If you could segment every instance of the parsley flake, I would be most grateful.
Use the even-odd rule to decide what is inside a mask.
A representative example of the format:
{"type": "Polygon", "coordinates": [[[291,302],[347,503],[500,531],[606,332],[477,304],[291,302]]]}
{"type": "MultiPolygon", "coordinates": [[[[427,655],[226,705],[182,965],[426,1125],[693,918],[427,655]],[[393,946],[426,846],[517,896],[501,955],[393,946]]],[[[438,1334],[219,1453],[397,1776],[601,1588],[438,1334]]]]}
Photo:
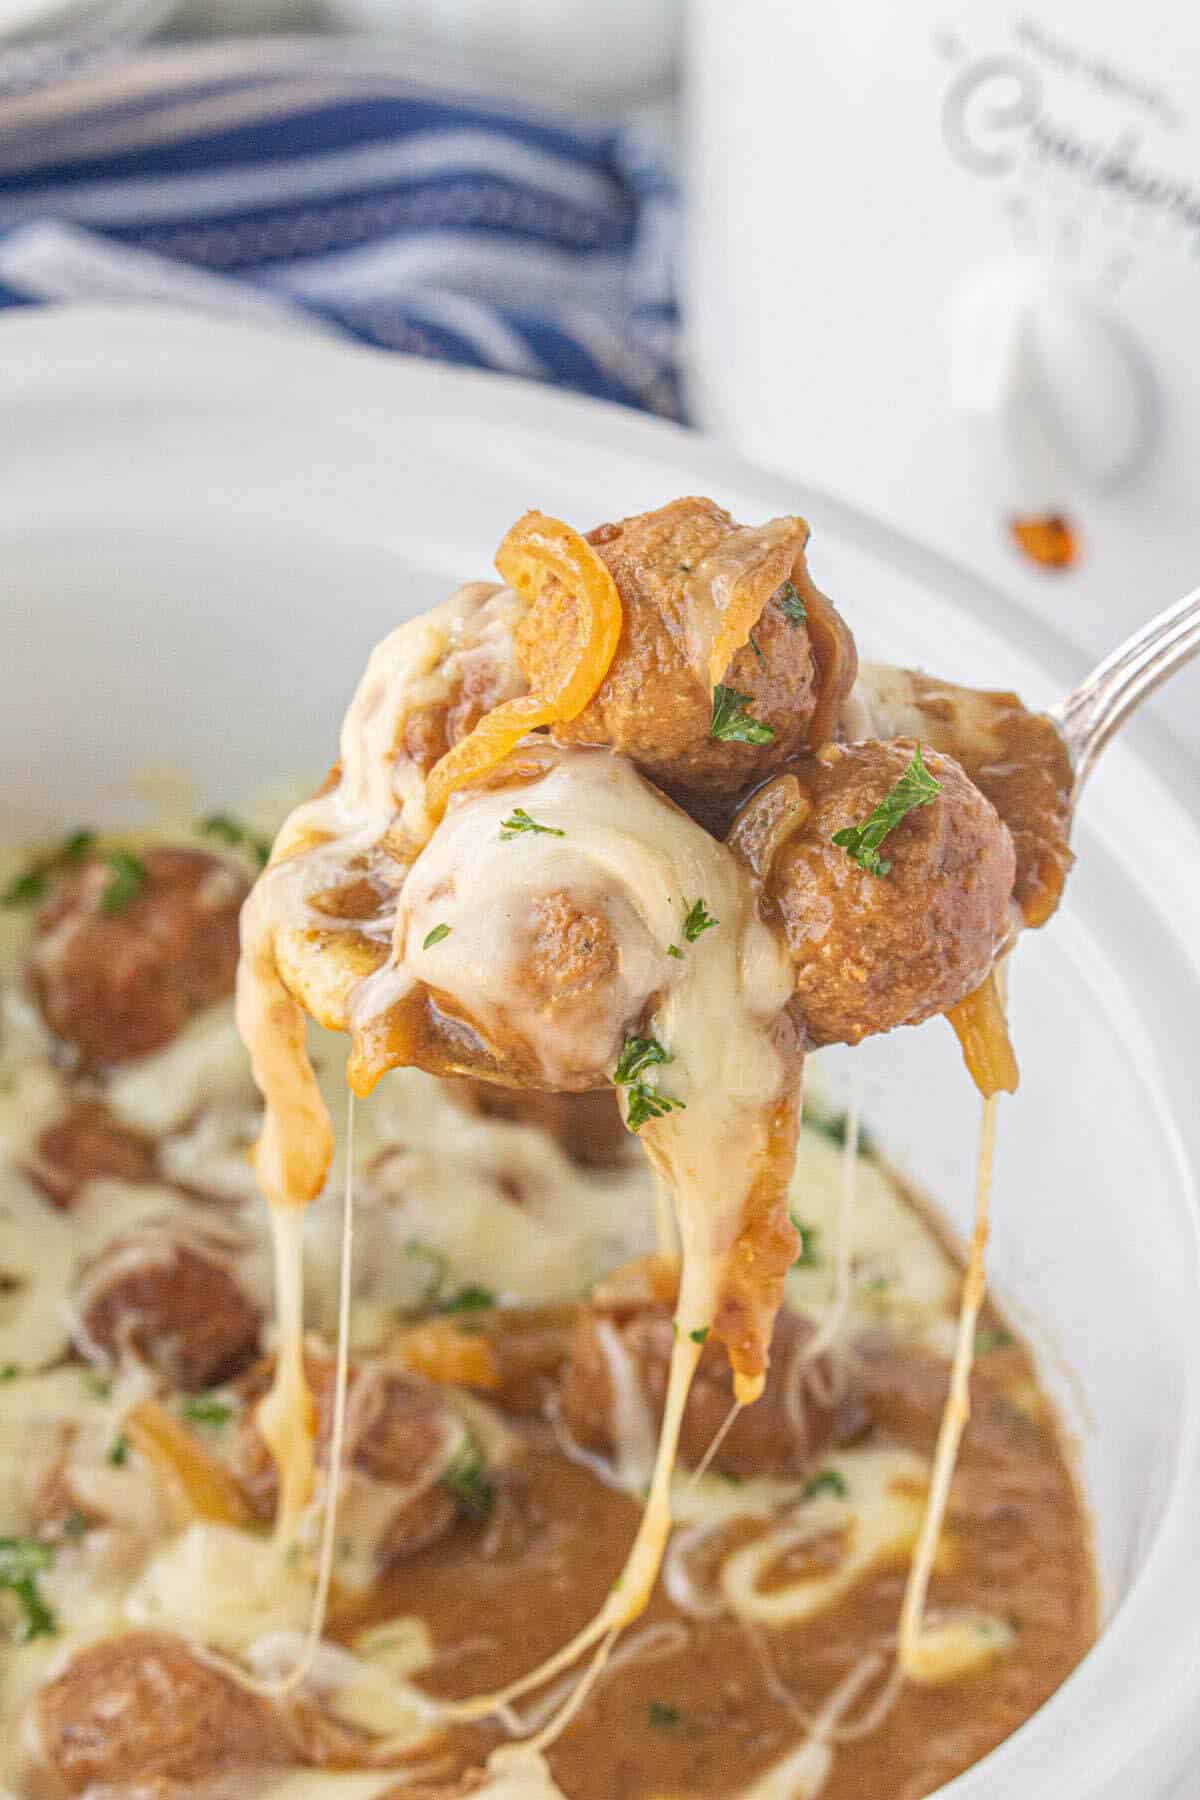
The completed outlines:
{"type": "Polygon", "coordinates": [[[444,923],[439,923],[428,932],[423,941],[422,948],[427,950],[444,940],[451,932],[451,927],[444,923]]]}
{"type": "Polygon", "coordinates": [[[644,1071],[653,1066],[669,1063],[674,1059],[655,1038],[626,1037],[613,1077],[614,1084],[629,1089],[626,1122],[629,1129],[636,1134],[648,1120],[661,1117],[675,1110],[685,1110],[685,1103],[656,1089],[640,1079],[644,1071]]]}
{"type": "Polygon", "coordinates": [[[214,1394],[199,1394],[188,1398],[182,1404],[182,1416],[191,1423],[216,1429],[223,1428],[233,1416],[233,1405],[214,1394]]]}
{"type": "Polygon", "coordinates": [[[492,1309],[497,1305],[497,1296],[493,1291],[480,1285],[468,1284],[463,1287],[455,1294],[443,1302],[439,1310],[447,1314],[492,1309]]]}
{"type": "Polygon", "coordinates": [[[0,906],[11,908],[34,905],[44,897],[48,890],[52,876],[67,866],[81,862],[90,852],[96,842],[95,833],[89,829],[79,828],[67,835],[55,849],[37,858],[0,893],[0,906]]]}
{"type": "Polygon", "coordinates": [[[15,1363],[7,1363],[0,1367],[0,1382],[9,1382],[15,1380],[19,1372],[18,1367],[15,1363]]]}
{"type": "Polygon", "coordinates": [[[680,1707],[658,1700],[650,1702],[648,1709],[648,1723],[652,1729],[669,1732],[677,1731],[682,1727],[684,1716],[680,1707]]]}
{"type": "Polygon", "coordinates": [[[677,944],[672,944],[667,947],[667,954],[672,957],[678,959],[683,959],[684,953],[677,944]]]}
{"type": "Polygon", "coordinates": [[[774,596],[779,602],[780,608],[791,624],[796,627],[806,622],[807,618],[806,606],[803,598],[793,582],[789,580],[783,583],[774,596]]]}
{"type": "Polygon", "coordinates": [[[646,1069],[652,1066],[670,1063],[674,1059],[656,1039],[629,1036],[624,1041],[613,1077],[614,1083],[618,1085],[632,1085],[646,1069]]]}
{"type": "Polygon", "coordinates": [[[748,634],[748,641],[754,653],[760,662],[765,660],[762,652],[755,638],[753,631],[748,634]]]}
{"type": "Polygon", "coordinates": [[[976,1332],[974,1347],[977,1355],[985,1355],[1011,1346],[1014,1341],[1012,1333],[1004,1327],[991,1328],[981,1327],[976,1332]]]}
{"type": "Polygon", "coordinates": [[[820,1228],[807,1224],[792,1215],[791,1223],[799,1235],[801,1244],[800,1251],[793,1264],[793,1268],[820,1267],[822,1263],[822,1257],[817,1247],[820,1236],[820,1228]]]}
{"type": "Polygon", "coordinates": [[[708,912],[703,899],[698,899],[689,908],[684,921],[684,935],[688,942],[695,942],[704,932],[717,926],[720,922],[708,912]]]}
{"type": "Polygon", "coordinates": [[[148,872],[142,860],[132,853],[118,850],[107,855],[104,860],[110,876],[100,895],[100,909],[107,914],[115,914],[124,910],[149,880],[148,872]]]}
{"type": "Polygon", "coordinates": [[[908,765],[892,789],[860,824],[842,829],[832,834],[832,842],[842,849],[868,873],[883,878],[891,871],[892,863],[879,857],[879,845],[910,811],[933,803],[941,791],[941,785],[927,770],[918,744],[908,765]]]}
{"type": "Polygon", "coordinates": [[[490,1515],[495,1501],[495,1491],[489,1478],[483,1453],[474,1434],[468,1431],[448,1465],[439,1478],[439,1484],[452,1493],[465,1513],[475,1521],[482,1521],[490,1515]]]}
{"type": "Polygon", "coordinates": [[[270,839],[255,832],[233,814],[217,813],[206,816],[199,821],[198,828],[202,834],[236,848],[243,848],[251,852],[262,866],[269,860],[272,846],[270,839]]]}
{"type": "Polygon", "coordinates": [[[43,1600],[38,1587],[38,1577],[52,1566],[55,1556],[51,1546],[34,1537],[0,1537],[0,1588],[13,1593],[21,1612],[15,1634],[18,1642],[28,1642],[37,1637],[55,1635],[58,1628],[55,1615],[43,1600]]]}
{"type": "Polygon", "coordinates": [[[88,1529],[88,1521],[87,1516],[81,1509],[75,1508],[67,1514],[63,1522],[63,1530],[64,1536],[70,1539],[77,1539],[85,1535],[88,1529]]]}
{"type": "Polygon", "coordinates": [[[806,1483],[803,1492],[803,1498],[807,1500],[818,1496],[823,1493],[828,1493],[837,1498],[845,1498],[848,1493],[848,1485],[844,1477],[835,1469],[824,1469],[814,1476],[806,1483]]]}
{"type": "Polygon", "coordinates": [[[703,1345],[708,1337],[710,1328],[709,1326],[704,1326],[691,1331],[689,1334],[690,1340],[699,1345],[703,1345]]]}
{"type": "Polygon", "coordinates": [[[636,1134],[648,1120],[662,1117],[676,1110],[686,1110],[685,1103],[671,1096],[663,1094],[643,1083],[635,1083],[630,1087],[626,1119],[627,1127],[636,1134]]]}
{"type": "Polygon", "coordinates": [[[127,1465],[129,1454],[129,1447],[127,1439],[121,1434],[112,1442],[107,1453],[107,1460],[110,1465],[116,1467],[121,1467],[127,1465]]]}
{"type": "Polygon", "coordinates": [[[449,1274],[449,1259],[444,1252],[420,1240],[410,1239],[404,1246],[405,1254],[415,1261],[421,1261],[427,1266],[428,1274],[424,1289],[417,1302],[417,1311],[433,1305],[444,1287],[449,1274]]]}
{"type": "Polygon", "coordinates": [[[737,741],[755,745],[764,745],[774,742],[775,734],[772,728],[752,717],[745,709],[751,697],[729,686],[718,684],[714,688],[710,738],[723,741],[737,741]]]}
{"type": "Polygon", "coordinates": [[[525,809],[518,807],[501,823],[500,838],[505,841],[519,833],[529,833],[565,837],[566,833],[563,829],[546,826],[532,818],[525,809]]]}

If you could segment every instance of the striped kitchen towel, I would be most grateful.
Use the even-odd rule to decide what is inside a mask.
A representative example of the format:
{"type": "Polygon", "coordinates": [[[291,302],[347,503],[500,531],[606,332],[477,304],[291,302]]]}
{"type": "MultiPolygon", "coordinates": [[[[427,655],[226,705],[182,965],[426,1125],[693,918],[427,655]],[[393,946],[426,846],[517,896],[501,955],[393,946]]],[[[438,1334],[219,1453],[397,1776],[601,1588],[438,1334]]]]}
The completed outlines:
{"type": "Polygon", "coordinates": [[[28,94],[0,98],[0,306],[79,300],[167,301],[345,334],[378,346],[522,375],[672,416],[679,414],[672,253],[677,208],[663,133],[646,119],[581,124],[507,100],[473,97],[418,78],[396,55],[358,41],[312,38],[152,50],[28,94]]]}

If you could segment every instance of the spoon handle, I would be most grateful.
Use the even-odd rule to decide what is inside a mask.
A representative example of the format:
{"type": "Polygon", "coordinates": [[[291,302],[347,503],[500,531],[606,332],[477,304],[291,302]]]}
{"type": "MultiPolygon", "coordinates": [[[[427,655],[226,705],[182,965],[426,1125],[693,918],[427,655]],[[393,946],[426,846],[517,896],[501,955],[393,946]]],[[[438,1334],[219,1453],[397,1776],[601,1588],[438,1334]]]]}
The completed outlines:
{"type": "Polygon", "coordinates": [[[1200,587],[1154,616],[1113,651],[1052,712],[1070,751],[1077,794],[1104,745],[1140,703],[1200,651],[1200,587]]]}

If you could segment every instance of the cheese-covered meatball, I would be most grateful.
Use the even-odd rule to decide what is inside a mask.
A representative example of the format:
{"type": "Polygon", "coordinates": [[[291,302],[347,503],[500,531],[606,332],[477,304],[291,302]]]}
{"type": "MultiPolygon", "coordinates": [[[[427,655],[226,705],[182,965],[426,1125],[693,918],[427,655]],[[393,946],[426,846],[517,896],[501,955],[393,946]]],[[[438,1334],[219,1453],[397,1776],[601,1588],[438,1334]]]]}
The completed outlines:
{"type": "Polygon", "coordinates": [[[233,1377],[258,1355],[262,1312],[248,1290],[234,1255],[218,1232],[206,1233],[202,1226],[166,1219],[113,1239],[82,1270],[74,1304],[76,1344],[85,1355],[108,1363],[130,1355],[154,1369],[168,1385],[194,1391],[233,1377]]]}
{"type": "Polygon", "coordinates": [[[181,1640],[163,1632],[134,1631],[99,1641],[77,1652],[57,1676],[43,1687],[34,1705],[33,1732],[43,1761],[68,1796],[94,1791],[158,1791],[158,1782],[195,1783],[225,1774],[237,1778],[254,1766],[291,1764],[294,1754],[290,1736],[271,1707],[214,1667],[198,1659],[181,1640]]]}
{"type": "MultiPolygon", "coordinates": [[[[353,1369],[348,1389],[344,1464],[348,1493],[356,1472],[374,1487],[373,1515],[379,1530],[376,1554],[380,1567],[422,1549],[444,1536],[459,1515],[459,1501],[442,1477],[463,1437],[462,1425],[436,1387],[400,1369],[366,1361],[353,1369]]],[[[274,1516],[278,1490],[278,1470],[249,1407],[231,1446],[234,1472],[253,1511],[265,1522],[274,1516]]],[[[318,1410],[318,1462],[326,1465],[332,1429],[334,1394],[334,1364],[309,1357],[305,1368],[318,1410]]],[[[243,1394],[251,1402],[265,1392],[268,1371],[264,1366],[248,1377],[243,1394]]]]}
{"type": "Polygon", "coordinates": [[[1009,933],[1015,862],[1012,840],[995,809],[950,758],[927,750],[923,762],[941,790],[931,802],[911,809],[891,828],[879,852],[887,873],[872,873],[834,840],[835,834],[862,824],[896,787],[913,758],[913,740],[835,745],[791,764],[788,774],[743,811],[732,841],[751,842],[755,814],[774,804],[769,864],[761,863],[767,915],[783,930],[794,966],[796,1000],[810,1043],[855,1043],[869,1035],[920,1022],[957,1004],[980,984],[1009,933]]]}
{"type": "Polygon", "coordinates": [[[28,980],[50,1031],[73,1047],[85,1065],[103,1065],[146,1055],[169,1043],[196,1012],[233,992],[238,955],[238,915],[249,886],[245,876],[229,862],[195,849],[167,846],[149,849],[127,866],[124,881],[105,857],[93,857],[60,880],[36,918],[28,980]]]}
{"type": "MultiPolygon", "coordinates": [[[[629,756],[649,778],[706,820],[724,796],[743,790],[805,747],[826,687],[847,691],[854,674],[853,640],[829,603],[812,588],[803,562],[808,529],[800,518],[777,519],[761,527],[741,527],[713,501],[694,497],[591,531],[588,539],[612,573],[622,601],[623,623],[617,650],[602,686],[578,718],[553,729],[559,743],[604,745],[629,756]],[[743,697],[714,732],[714,684],[743,697]],[[720,650],[723,630],[745,604],[748,610],[726,657],[720,650]]],[[[533,613],[517,629],[518,657],[531,686],[538,689],[547,649],[533,613]]],[[[836,708],[822,709],[830,725],[836,708]]]]}
{"type": "MultiPolygon", "coordinates": [[[[574,1333],[560,1391],[561,1418],[570,1432],[584,1448],[610,1454],[617,1446],[619,1414],[629,1410],[628,1384],[639,1394],[655,1437],[661,1423],[674,1337],[674,1322],[667,1306],[646,1305],[622,1314],[592,1308],[583,1310],[574,1333]]],[[[829,1404],[829,1369],[823,1357],[806,1369],[803,1353],[814,1331],[809,1321],[785,1309],[776,1322],[765,1389],[759,1400],[741,1410],[715,1453],[714,1468],[734,1478],[799,1475],[836,1438],[862,1419],[853,1401],[829,1404]]],[[[678,1453],[683,1466],[697,1467],[726,1422],[734,1401],[733,1380],[725,1348],[714,1340],[704,1346],[685,1412],[678,1453]]]]}

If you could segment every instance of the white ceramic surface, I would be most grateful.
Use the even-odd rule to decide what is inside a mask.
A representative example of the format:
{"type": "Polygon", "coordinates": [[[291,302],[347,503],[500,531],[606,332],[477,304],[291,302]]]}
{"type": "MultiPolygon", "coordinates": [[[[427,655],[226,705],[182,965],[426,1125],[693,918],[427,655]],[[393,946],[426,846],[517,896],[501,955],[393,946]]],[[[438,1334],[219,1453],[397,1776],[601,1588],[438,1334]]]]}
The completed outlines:
{"type": "MultiPolygon", "coordinates": [[[[843,607],[868,655],[932,667],[952,678],[1013,687],[1043,705],[1083,672],[1079,656],[1005,610],[981,584],[828,500],[761,474],[697,435],[528,386],[199,318],[132,310],[9,315],[0,325],[0,814],[74,822],[128,812],[127,780],[148,764],[169,761],[193,773],[205,802],[228,804],[278,778],[317,777],[331,760],[340,713],[369,646],[389,625],[486,569],[503,530],[530,504],[586,525],[691,491],[710,491],[745,518],[800,509],[814,522],[813,571],[843,607]]],[[[1059,1694],[999,1751],[944,1791],[959,1800],[1159,1800],[1193,1748],[1200,1707],[1200,1244],[1194,1175],[1200,1159],[1195,1073],[1200,1064],[1200,838],[1197,771],[1150,728],[1140,726],[1107,754],[1082,807],[1078,866],[1061,916],[1021,945],[1014,980],[1015,1031],[1025,1079],[1002,1115],[992,1268],[999,1293],[1036,1321],[1047,1374],[1078,1430],[1110,1615],[1101,1642],[1059,1694]]],[[[961,1225],[969,1213],[975,1107],[948,1031],[936,1024],[857,1051],[871,1124],[961,1225]]],[[[845,1075],[846,1055],[823,1058],[834,1081],[845,1075]]]]}

